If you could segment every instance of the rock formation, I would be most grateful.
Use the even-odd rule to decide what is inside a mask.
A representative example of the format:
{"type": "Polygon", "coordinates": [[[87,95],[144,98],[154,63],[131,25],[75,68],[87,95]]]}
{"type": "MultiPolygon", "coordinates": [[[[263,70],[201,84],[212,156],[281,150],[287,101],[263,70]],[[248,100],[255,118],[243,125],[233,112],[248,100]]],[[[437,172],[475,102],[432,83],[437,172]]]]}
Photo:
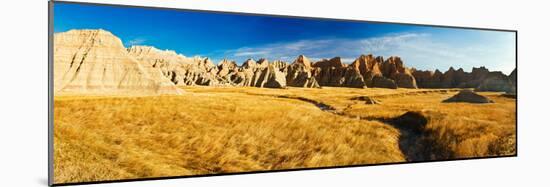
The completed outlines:
{"type": "Polygon", "coordinates": [[[376,57],[371,54],[360,56],[348,65],[342,62],[342,58],[323,59],[314,63],[301,54],[291,64],[278,60],[270,62],[266,59],[255,60],[251,59],[246,60],[240,66],[234,61],[224,59],[215,65],[210,58],[202,57],[187,57],[170,50],[162,50],[149,46],[132,46],[128,49],[124,48],[119,38],[104,30],[73,30],[68,32],[55,34],[54,49],[54,88],[56,92],[124,94],[130,93],[143,94],[178,94],[183,92],[175,86],[190,86],[194,85],[213,86],[239,86],[281,88],[288,86],[296,87],[317,88],[324,86],[364,88],[368,87],[389,88],[474,88],[479,91],[503,91],[509,93],[516,93],[516,70],[507,76],[499,72],[491,72],[483,67],[475,68],[469,73],[460,68],[456,70],[452,67],[447,71],[443,73],[438,70],[434,72],[417,70],[413,68],[407,68],[400,57],[392,56],[385,60],[380,56],[376,57]]]}
{"type": "Polygon", "coordinates": [[[224,59],[216,65],[208,58],[195,57],[189,58],[171,51],[167,51],[159,50],[153,47],[145,46],[133,46],[127,50],[130,55],[139,60],[145,62],[151,66],[160,70],[164,76],[171,80],[175,85],[194,85],[217,86],[244,86],[261,87],[282,88],[286,87],[286,81],[284,73],[280,68],[271,67],[267,59],[261,59],[257,62],[252,59],[249,59],[243,63],[242,67],[238,67],[235,61],[231,61],[224,59]]]}
{"type": "Polygon", "coordinates": [[[511,81],[509,77],[504,74],[500,72],[491,72],[491,73],[487,75],[485,79],[484,78],[478,86],[477,85],[476,91],[485,91],[504,92],[511,92],[515,90],[515,86],[513,82],[511,81]]]}
{"type": "Polygon", "coordinates": [[[372,79],[372,83],[373,87],[382,88],[387,88],[394,89],[398,88],[398,87],[394,80],[381,76],[377,76],[372,79]]]}
{"type": "Polygon", "coordinates": [[[213,63],[209,59],[197,57],[190,58],[177,54],[173,51],[161,50],[148,46],[133,46],[128,49],[128,54],[138,60],[144,62],[148,65],[160,70],[164,76],[177,85],[216,85],[217,81],[213,80],[215,75],[211,73],[215,72],[213,63]]]}
{"type": "Polygon", "coordinates": [[[312,66],[311,62],[308,58],[303,55],[300,55],[293,63],[288,66],[288,69],[286,77],[287,83],[289,86],[300,87],[314,88],[318,88],[320,87],[317,81],[313,75],[316,71],[315,70],[312,66]]]}
{"type": "Polygon", "coordinates": [[[509,76],[509,79],[513,86],[507,93],[508,94],[516,95],[517,93],[517,69],[514,69],[509,76]]]}
{"type": "Polygon", "coordinates": [[[359,69],[353,65],[348,66],[342,62],[340,57],[335,57],[329,60],[325,58],[313,64],[316,69],[315,77],[319,83],[320,86],[350,87],[361,88],[367,87],[365,81],[359,69]]]}
{"type": "Polygon", "coordinates": [[[364,82],[364,86],[369,87],[381,87],[379,86],[387,87],[391,87],[393,88],[395,86],[386,86],[383,84],[379,85],[380,81],[376,82],[375,81],[375,80],[380,79],[388,79],[384,77],[379,67],[383,61],[383,58],[381,57],[374,58],[372,54],[368,54],[370,55],[362,55],[350,64],[350,67],[354,70],[360,74],[364,82]]]}
{"type": "Polygon", "coordinates": [[[275,66],[271,64],[264,69],[266,72],[265,84],[260,86],[261,87],[274,88],[285,88],[286,86],[286,77],[285,73],[275,66]]]}
{"type": "Polygon", "coordinates": [[[415,78],[419,88],[476,88],[476,91],[487,91],[510,92],[514,92],[516,83],[512,81],[516,79],[512,77],[513,73],[509,76],[497,71],[491,73],[486,67],[473,68],[471,72],[466,72],[460,67],[457,71],[452,67],[444,73],[442,73],[438,70],[434,71],[436,72],[426,71],[412,70],[412,74],[415,78]]]}
{"type": "Polygon", "coordinates": [[[392,56],[382,63],[381,68],[382,73],[384,77],[387,77],[393,80],[397,86],[397,87],[404,88],[417,88],[417,86],[416,81],[414,77],[411,73],[410,70],[405,67],[400,57],[392,56]]]}
{"type": "Polygon", "coordinates": [[[371,54],[367,55],[362,55],[355,60],[348,66],[342,63],[340,58],[338,57],[328,60],[324,59],[312,65],[319,68],[319,73],[315,76],[321,86],[338,86],[362,88],[365,87],[393,88],[394,89],[399,87],[404,88],[417,88],[415,78],[409,69],[405,67],[403,63],[399,57],[391,57],[385,61],[382,56],[375,57],[371,54]]]}
{"type": "Polygon", "coordinates": [[[243,63],[241,70],[244,74],[244,82],[243,86],[263,87],[276,88],[282,88],[286,87],[286,78],[284,72],[279,68],[275,66],[281,64],[270,64],[267,59],[259,59],[258,63],[251,59],[249,59],[243,63]]]}
{"type": "Polygon", "coordinates": [[[346,75],[346,69],[347,65],[342,62],[340,57],[335,57],[329,60],[323,59],[313,64],[313,68],[314,67],[318,68],[318,71],[315,77],[318,82],[320,86],[332,86],[336,87],[343,86],[346,80],[347,80],[346,75]]]}
{"type": "Polygon", "coordinates": [[[235,71],[238,66],[237,65],[235,61],[231,61],[224,59],[223,60],[219,62],[217,67],[218,69],[218,76],[228,78],[230,77],[227,77],[232,75],[233,74],[229,74],[235,71]]]}
{"type": "Polygon", "coordinates": [[[435,72],[429,71],[427,71],[413,70],[412,75],[414,76],[417,83],[418,87],[423,88],[441,88],[441,81],[443,74],[441,71],[437,70],[435,72]]]}
{"type": "Polygon", "coordinates": [[[101,30],[73,30],[61,33],[54,34],[54,91],[57,95],[61,93],[86,94],[180,94],[184,91],[179,89],[158,69],[143,61],[139,61],[127,54],[127,52],[120,39],[107,31],[101,30]]]}
{"type": "Polygon", "coordinates": [[[513,84],[514,82],[514,86],[517,82],[517,68],[513,70],[509,76],[510,82],[511,80],[513,84]]]}
{"type": "Polygon", "coordinates": [[[451,102],[458,102],[477,103],[493,103],[493,101],[486,97],[478,94],[474,92],[471,90],[461,90],[459,93],[443,101],[444,102],[448,103],[451,102]]]}

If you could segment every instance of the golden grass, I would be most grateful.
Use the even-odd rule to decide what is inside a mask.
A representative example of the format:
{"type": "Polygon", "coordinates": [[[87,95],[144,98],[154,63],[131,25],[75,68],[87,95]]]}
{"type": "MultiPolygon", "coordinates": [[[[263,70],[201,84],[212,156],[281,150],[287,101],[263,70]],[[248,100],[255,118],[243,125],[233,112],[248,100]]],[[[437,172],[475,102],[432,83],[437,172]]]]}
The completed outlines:
{"type": "Polygon", "coordinates": [[[430,119],[427,125],[423,143],[430,142],[430,145],[423,145],[430,148],[433,153],[430,159],[449,159],[491,156],[512,155],[516,154],[515,149],[516,112],[515,99],[507,98],[494,93],[481,93],[496,103],[484,104],[456,103],[442,103],[441,101],[457,93],[455,92],[449,92],[447,93],[438,93],[380,98],[381,105],[368,105],[356,104],[346,111],[346,115],[358,116],[370,118],[391,118],[396,117],[408,111],[420,111],[430,119]]]}
{"type": "Polygon", "coordinates": [[[55,99],[54,171],[56,183],[147,177],[169,176],[298,168],[405,161],[397,146],[399,131],[380,123],[348,118],[321,111],[312,104],[294,100],[249,95],[237,93],[189,93],[183,96],[172,96],[125,98],[108,98],[64,97],[55,99]]]}
{"type": "Polygon", "coordinates": [[[421,143],[431,142],[436,148],[434,159],[515,154],[515,131],[515,100],[486,93],[496,104],[472,104],[440,103],[455,92],[433,92],[433,90],[328,88],[318,89],[293,88],[287,89],[184,87],[187,93],[180,96],[138,97],[76,96],[55,96],[54,125],[54,178],[56,183],[122,179],[133,178],[189,175],[345,165],[397,162],[405,161],[406,157],[399,148],[399,130],[381,122],[358,118],[394,118],[408,111],[432,111],[424,113],[431,118],[421,143]],[[306,98],[334,106],[337,114],[323,111],[310,103],[294,99],[273,97],[280,95],[306,98]],[[367,105],[351,98],[371,95],[381,101],[381,105],[367,105]]]}
{"type": "Polygon", "coordinates": [[[422,145],[434,153],[429,159],[450,159],[491,156],[512,155],[516,153],[515,147],[516,113],[515,99],[504,97],[499,93],[484,92],[480,93],[492,99],[496,103],[486,104],[454,103],[444,103],[440,102],[457,93],[458,89],[391,89],[373,88],[363,89],[326,87],[322,89],[290,89],[283,91],[239,88],[229,90],[224,88],[211,88],[207,89],[197,88],[188,88],[189,91],[214,91],[218,92],[229,91],[234,91],[247,93],[300,96],[308,98],[328,104],[335,108],[342,114],[346,116],[370,119],[388,119],[397,117],[409,111],[424,111],[423,114],[430,118],[426,131],[419,143],[425,144],[429,141],[430,145],[422,145]],[[363,101],[353,100],[360,96],[368,96],[376,99],[382,103],[376,105],[366,105],[363,101]]]}

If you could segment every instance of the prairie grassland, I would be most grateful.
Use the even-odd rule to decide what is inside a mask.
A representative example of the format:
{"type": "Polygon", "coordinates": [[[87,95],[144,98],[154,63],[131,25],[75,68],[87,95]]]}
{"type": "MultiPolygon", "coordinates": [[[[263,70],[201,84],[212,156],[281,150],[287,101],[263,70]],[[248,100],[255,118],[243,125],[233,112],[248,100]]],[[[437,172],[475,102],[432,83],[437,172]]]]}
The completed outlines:
{"type": "Polygon", "coordinates": [[[423,160],[431,160],[510,155],[514,155],[516,151],[515,133],[516,129],[516,99],[503,97],[501,93],[485,92],[478,93],[485,96],[496,102],[487,104],[453,103],[444,103],[440,102],[457,93],[461,89],[395,89],[397,90],[378,88],[359,89],[349,88],[337,88],[325,87],[321,89],[290,89],[283,91],[240,88],[233,89],[217,88],[202,89],[198,88],[188,88],[189,91],[209,92],[213,91],[218,92],[230,91],[235,92],[257,94],[285,95],[305,97],[327,104],[335,108],[338,113],[348,117],[366,119],[390,119],[398,117],[409,111],[417,111],[422,113],[429,121],[422,136],[415,147],[429,155],[423,160]],[[354,98],[366,96],[379,100],[381,104],[369,105],[354,98]]]}
{"type": "Polygon", "coordinates": [[[399,131],[379,122],[352,119],[321,111],[312,104],[294,100],[260,96],[252,96],[240,93],[208,92],[210,93],[188,93],[182,96],[136,97],[58,97],[55,101],[54,170],[56,183],[147,177],[171,176],[297,168],[374,163],[399,162],[405,160],[397,145],[399,131]]]}
{"type": "Polygon", "coordinates": [[[413,147],[430,152],[432,159],[457,158],[515,154],[515,99],[505,98],[492,93],[484,93],[496,102],[491,104],[440,103],[457,92],[450,90],[399,89],[395,90],[371,88],[366,89],[340,88],[307,89],[303,88],[278,89],[246,88],[184,87],[186,94],[179,96],[133,97],[84,96],[56,96],[54,103],[54,178],[56,183],[120,179],[146,177],[174,176],[328,166],[401,162],[407,159],[399,146],[402,133],[391,125],[373,119],[388,119],[397,117],[408,111],[422,111],[430,120],[423,135],[413,147]],[[280,98],[276,96],[288,96],[305,98],[329,105],[336,110],[327,113],[311,103],[291,98],[280,98]],[[354,97],[368,96],[378,99],[382,104],[368,105],[354,97]]]}
{"type": "Polygon", "coordinates": [[[458,103],[442,103],[441,101],[450,97],[457,92],[434,92],[436,93],[388,97],[384,97],[377,99],[383,104],[375,105],[354,104],[345,111],[346,115],[357,116],[365,118],[381,118],[383,119],[394,118],[408,111],[418,111],[428,119],[428,123],[423,133],[422,138],[417,143],[423,145],[417,145],[418,149],[431,153],[426,159],[448,159],[491,156],[514,155],[516,152],[515,132],[516,128],[516,112],[515,99],[507,98],[495,93],[481,93],[496,103],[482,104],[458,103]]]}

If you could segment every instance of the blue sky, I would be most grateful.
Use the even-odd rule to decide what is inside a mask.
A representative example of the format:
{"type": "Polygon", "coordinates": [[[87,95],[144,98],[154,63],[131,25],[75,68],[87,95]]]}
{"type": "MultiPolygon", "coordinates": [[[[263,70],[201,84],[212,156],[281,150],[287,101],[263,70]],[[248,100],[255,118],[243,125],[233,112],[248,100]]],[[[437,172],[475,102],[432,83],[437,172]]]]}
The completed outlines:
{"type": "Polygon", "coordinates": [[[197,56],[210,57],[215,63],[224,58],[235,60],[240,64],[248,58],[293,61],[298,55],[303,54],[314,60],[339,56],[348,64],[362,54],[372,54],[386,58],[393,55],[401,57],[407,66],[427,70],[446,70],[450,67],[461,67],[468,71],[473,67],[484,66],[492,70],[510,73],[515,67],[515,34],[511,32],[489,31],[447,28],[382,23],[375,23],[313,19],[290,18],[219,13],[211,13],[155,9],[56,3],[54,9],[54,32],[62,32],[74,29],[102,29],[110,31],[121,39],[126,47],[133,45],[147,45],[162,49],[169,49],[186,56],[197,56]]]}

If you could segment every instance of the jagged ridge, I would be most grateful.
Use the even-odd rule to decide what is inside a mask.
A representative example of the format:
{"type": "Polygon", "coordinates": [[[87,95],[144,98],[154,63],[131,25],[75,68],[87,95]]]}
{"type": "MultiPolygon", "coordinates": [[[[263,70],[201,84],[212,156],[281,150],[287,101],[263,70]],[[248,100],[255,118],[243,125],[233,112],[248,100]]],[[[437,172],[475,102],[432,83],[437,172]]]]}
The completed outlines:
{"type": "Polygon", "coordinates": [[[156,94],[178,94],[182,92],[175,85],[236,86],[244,86],[278,88],[285,88],[286,86],[316,88],[327,86],[363,88],[368,87],[391,88],[474,88],[481,91],[503,91],[515,94],[515,70],[509,77],[499,72],[490,72],[485,67],[474,68],[470,74],[461,69],[455,70],[451,68],[443,74],[438,69],[434,72],[417,70],[413,68],[407,68],[400,57],[392,56],[385,60],[380,56],[375,57],[371,54],[360,56],[349,65],[342,62],[340,57],[312,62],[304,55],[299,55],[291,64],[277,60],[270,62],[266,59],[253,60],[248,58],[240,67],[235,61],[224,59],[216,65],[209,58],[201,57],[187,57],[170,50],[160,50],[150,46],[132,46],[125,49],[119,38],[104,30],[72,30],[67,32],[55,34],[54,66],[55,88],[56,92],[105,93],[117,93],[144,92],[156,94]]]}

